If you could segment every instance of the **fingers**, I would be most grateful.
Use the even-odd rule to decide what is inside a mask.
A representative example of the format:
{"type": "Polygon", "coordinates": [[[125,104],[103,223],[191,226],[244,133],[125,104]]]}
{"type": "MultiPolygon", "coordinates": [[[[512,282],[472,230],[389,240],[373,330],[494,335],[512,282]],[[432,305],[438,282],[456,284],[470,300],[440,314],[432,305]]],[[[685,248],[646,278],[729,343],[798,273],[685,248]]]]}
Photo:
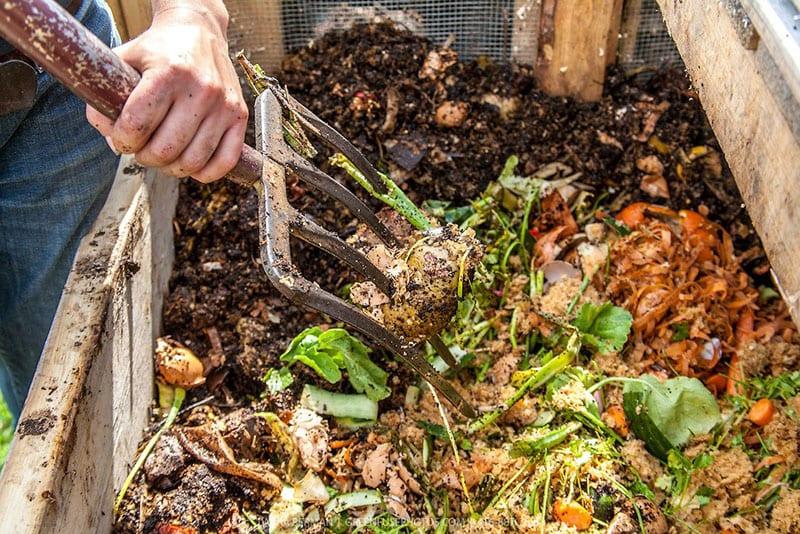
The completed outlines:
{"type": "Polygon", "coordinates": [[[166,173],[178,177],[186,177],[202,170],[211,158],[226,131],[225,126],[218,123],[218,118],[215,116],[204,119],[188,146],[173,163],[161,169],[166,173]]]}
{"type": "Polygon", "coordinates": [[[142,78],[129,97],[122,111],[114,122],[90,107],[86,109],[87,120],[109,140],[109,145],[118,152],[135,154],[137,161],[145,166],[157,167],[174,176],[193,176],[201,182],[210,182],[222,177],[235,166],[241,153],[248,113],[235,71],[227,55],[227,47],[221,46],[194,25],[166,24],[162,27],[154,26],[137,39],[115,50],[123,60],[142,73],[142,78]]]}
{"type": "Polygon", "coordinates": [[[238,161],[242,151],[244,137],[246,126],[246,119],[236,123],[226,131],[215,151],[213,155],[204,167],[200,170],[191,174],[193,178],[202,183],[208,183],[220,179],[233,169],[238,161]]]}
{"type": "Polygon", "coordinates": [[[165,118],[172,107],[176,97],[177,84],[167,83],[167,69],[152,69],[144,72],[141,81],[134,89],[127,101],[120,115],[114,123],[112,131],[110,135],[118,151],[125,153],[137,153],[147,144],[151,136],[165,118]]]}
{"type": "Polygon", "coordinates": [[[192,96],[178,100],[174,103],[155,131],[146,141],[146,145],[136,150],[136,160],[142,165],[152,167],[167,167],[176,161],[192,140],[211,107],[209,102],[196,102],[192,96]]]}
{"type": "Polygon", "coordinates": [[[113,120],[108,118],[88,104],[86,107],[86,115],[87,121],[105,137],[109,139],[113,130],[114,122],[113,120]]]}

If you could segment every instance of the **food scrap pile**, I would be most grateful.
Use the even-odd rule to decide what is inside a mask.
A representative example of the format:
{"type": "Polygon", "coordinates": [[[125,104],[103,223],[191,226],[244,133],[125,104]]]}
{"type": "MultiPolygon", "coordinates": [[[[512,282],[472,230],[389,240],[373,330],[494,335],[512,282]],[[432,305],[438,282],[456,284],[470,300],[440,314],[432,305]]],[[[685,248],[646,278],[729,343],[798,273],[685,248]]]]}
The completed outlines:
{"type": "MultiPolygon", "coordinates": [[[[544,97],[523,101],[533,82],[523,69],[459,62],[453,52],[385,24],[335,34],[287,59],[284,78],[295,95],[356,141],[418,200],[428,219],[455,243],[443,252],[439,242],[416,234],[402,218],[392,228],[411,240],[402,256],[406,267],[444,269],[435,290],[459,297],[441,337],[459,363],[453,369],[428,345],[427,357],[481,413],[474,421],[461,418],[420,379],[340,326],[284,304],[262,279],[256,256],[254,200],[226,185],[185,187],[176,226],[178,264],[165,317],[167,334],[157,349],[161,416],[155,418],[145,460],[133,471],[115,516],[117,532],[374,532],[561,532],[798,532],[800,525],[800,339],[781,298],[764,278],[764,257],[746,224],[734,221],[727,206],[740,203],[699,108],[688,103],[687,90],[664,86],[654,93],[622,82],[595,108],[544,97]],[[540,128],[544,121],[568,120],[576,127],[540,128]],[[692,190],[717,190],[700,204],[692,190]],[[675,108],[686,113],[666,121],[675,108]],[[465,258],[455,273],[454,258],[465,258]]],[[[423,309],[414,298],[401,302],[399,315],[376,288],[357,283],[335,263],[299,246],[300,263],[317,265],[317,280],[374,313],[400,334],[428,336],[431,332],[404,331],[404,319],[423,309]]],[[[380,250],[340,211],[322,204],[315,214],[392,269],[398,253],[380,250]]],[[[294,201],[312,207],[297,183],[294,201]]]]}

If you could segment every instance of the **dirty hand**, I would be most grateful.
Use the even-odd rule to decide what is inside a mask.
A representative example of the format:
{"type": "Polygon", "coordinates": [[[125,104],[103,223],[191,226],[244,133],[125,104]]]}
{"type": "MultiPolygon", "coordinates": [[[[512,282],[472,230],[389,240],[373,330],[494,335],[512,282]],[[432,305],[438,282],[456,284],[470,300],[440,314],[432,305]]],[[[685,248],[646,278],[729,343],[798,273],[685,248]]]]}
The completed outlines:
{"type": "Polygon", "coordinates": [[[159,0],[154,2],[154,16],[152,25],[144,34],[114,50],[121,58],[142,74],[141,81],[133,91],[116,121],[107,118],[91,107],[86,112],[89,122],[102,133],[117,152],[135,154],[136,160],[142,165],[161,168],[164,172],[178,177],[191,176],[204,183],[219,179],[235,166],[241,153],[248,113],[234,68],[228,56],[226,37],[228,17],[221,0],[198,2],[194,0],[159,0]]]}

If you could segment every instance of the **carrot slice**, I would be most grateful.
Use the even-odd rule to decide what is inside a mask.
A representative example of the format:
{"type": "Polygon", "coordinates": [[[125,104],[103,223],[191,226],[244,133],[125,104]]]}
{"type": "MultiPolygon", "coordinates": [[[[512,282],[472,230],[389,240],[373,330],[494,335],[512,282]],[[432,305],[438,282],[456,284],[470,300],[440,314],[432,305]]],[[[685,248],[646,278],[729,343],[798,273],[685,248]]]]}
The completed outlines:
{"type": "Polygon", "coordinates": [[[747,419],[759,426],[763,427],[771,422],[775,414],[775,407],[773,401],[767,398],[762,398],[755,403],[748,412],[747,419]]]}
{"type": "Polygon", "coordinates": [[[740,347],[752,339],[754,335],[754,315],[752,309],[746,307],[740,314],[737,321],[735,335],[740,347]]]}
{"type": "Polygon", "coordinates": [[[569,502],[559,499],[554,502],[553,509],[553,515],[559,521],[575,528],[580,531],[588,529],[592,523],[592,515],[588,510],[578,503],[573,501],[569,502]]]}
{"type": "Polygon", "coordinates": [[[706,387],[715,395],[719,395],[726,390],[728,380],[721,374],[715,374],[707,378],[705,382],[706,387]]]}
{"type": "Polygon", "coordinates": [[[629,228],[634,229],[645,221],[645,208],[647,208],[649,204],[642,202],[636,202],[627,206],[616,215],[616,220],[617,220],[623,223],[629,228]]]}
{"type": "Polygon", "coordinates": [[[610,427],[616,431],[621,437],[625,438],[629,433],[629,426],[622,406],[616,404],[608,406],[605,412],[605,418],[610,427]]]}
{"type": "Polygon", "coordinates": [[[730,360],[728,374],[728,380],[726,388],[727,395],[738,396],[744,394],[743,382],[745,377],[742,367],[737,354],[734,354],[730,360]]]}

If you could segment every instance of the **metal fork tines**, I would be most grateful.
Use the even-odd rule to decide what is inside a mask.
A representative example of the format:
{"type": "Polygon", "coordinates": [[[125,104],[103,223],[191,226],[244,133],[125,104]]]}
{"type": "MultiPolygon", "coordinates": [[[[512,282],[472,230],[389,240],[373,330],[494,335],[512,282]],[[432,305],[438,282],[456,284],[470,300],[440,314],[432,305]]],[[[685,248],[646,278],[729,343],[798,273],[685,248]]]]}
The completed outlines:
{"type": "MultiPolygon", "coordinates": [[[[408,344],[371,317],[353,305],[324,290],[317,284],[305,278],[291,261],[290,237],[298,238],[331,254],[345,262],[388,295],[393,293],[392,281],[362,253],[343,241],[340,237],[320,226],[291,206],[286,196],[286,175],[291,174],[320,191],[328,194],[346,206],[357,219],[364,223],[388,245],[396,245],[395,238],[370,208],[344,186],[310,163],[288,145],[284,139],[281,120],[285,109],[296,114],[304,129],[347,157],[364,175],[378,192],[387,190],[376,171],[361,153],[339,133],[274,85],[259,96],[256,102],[256,145],[265,156],[259,192],[260,196],[261,258],[267,276],[282,294],[297,304],[315,309],[354,328],[370,339],[391,352],[449,400],[460,413],[469,418],[476,417],[475,409],[429,363],[418,346],[408,344]]],[[[432,344],[451,368],[456,365],[455,360],[440,339],[432,344]]]]}

